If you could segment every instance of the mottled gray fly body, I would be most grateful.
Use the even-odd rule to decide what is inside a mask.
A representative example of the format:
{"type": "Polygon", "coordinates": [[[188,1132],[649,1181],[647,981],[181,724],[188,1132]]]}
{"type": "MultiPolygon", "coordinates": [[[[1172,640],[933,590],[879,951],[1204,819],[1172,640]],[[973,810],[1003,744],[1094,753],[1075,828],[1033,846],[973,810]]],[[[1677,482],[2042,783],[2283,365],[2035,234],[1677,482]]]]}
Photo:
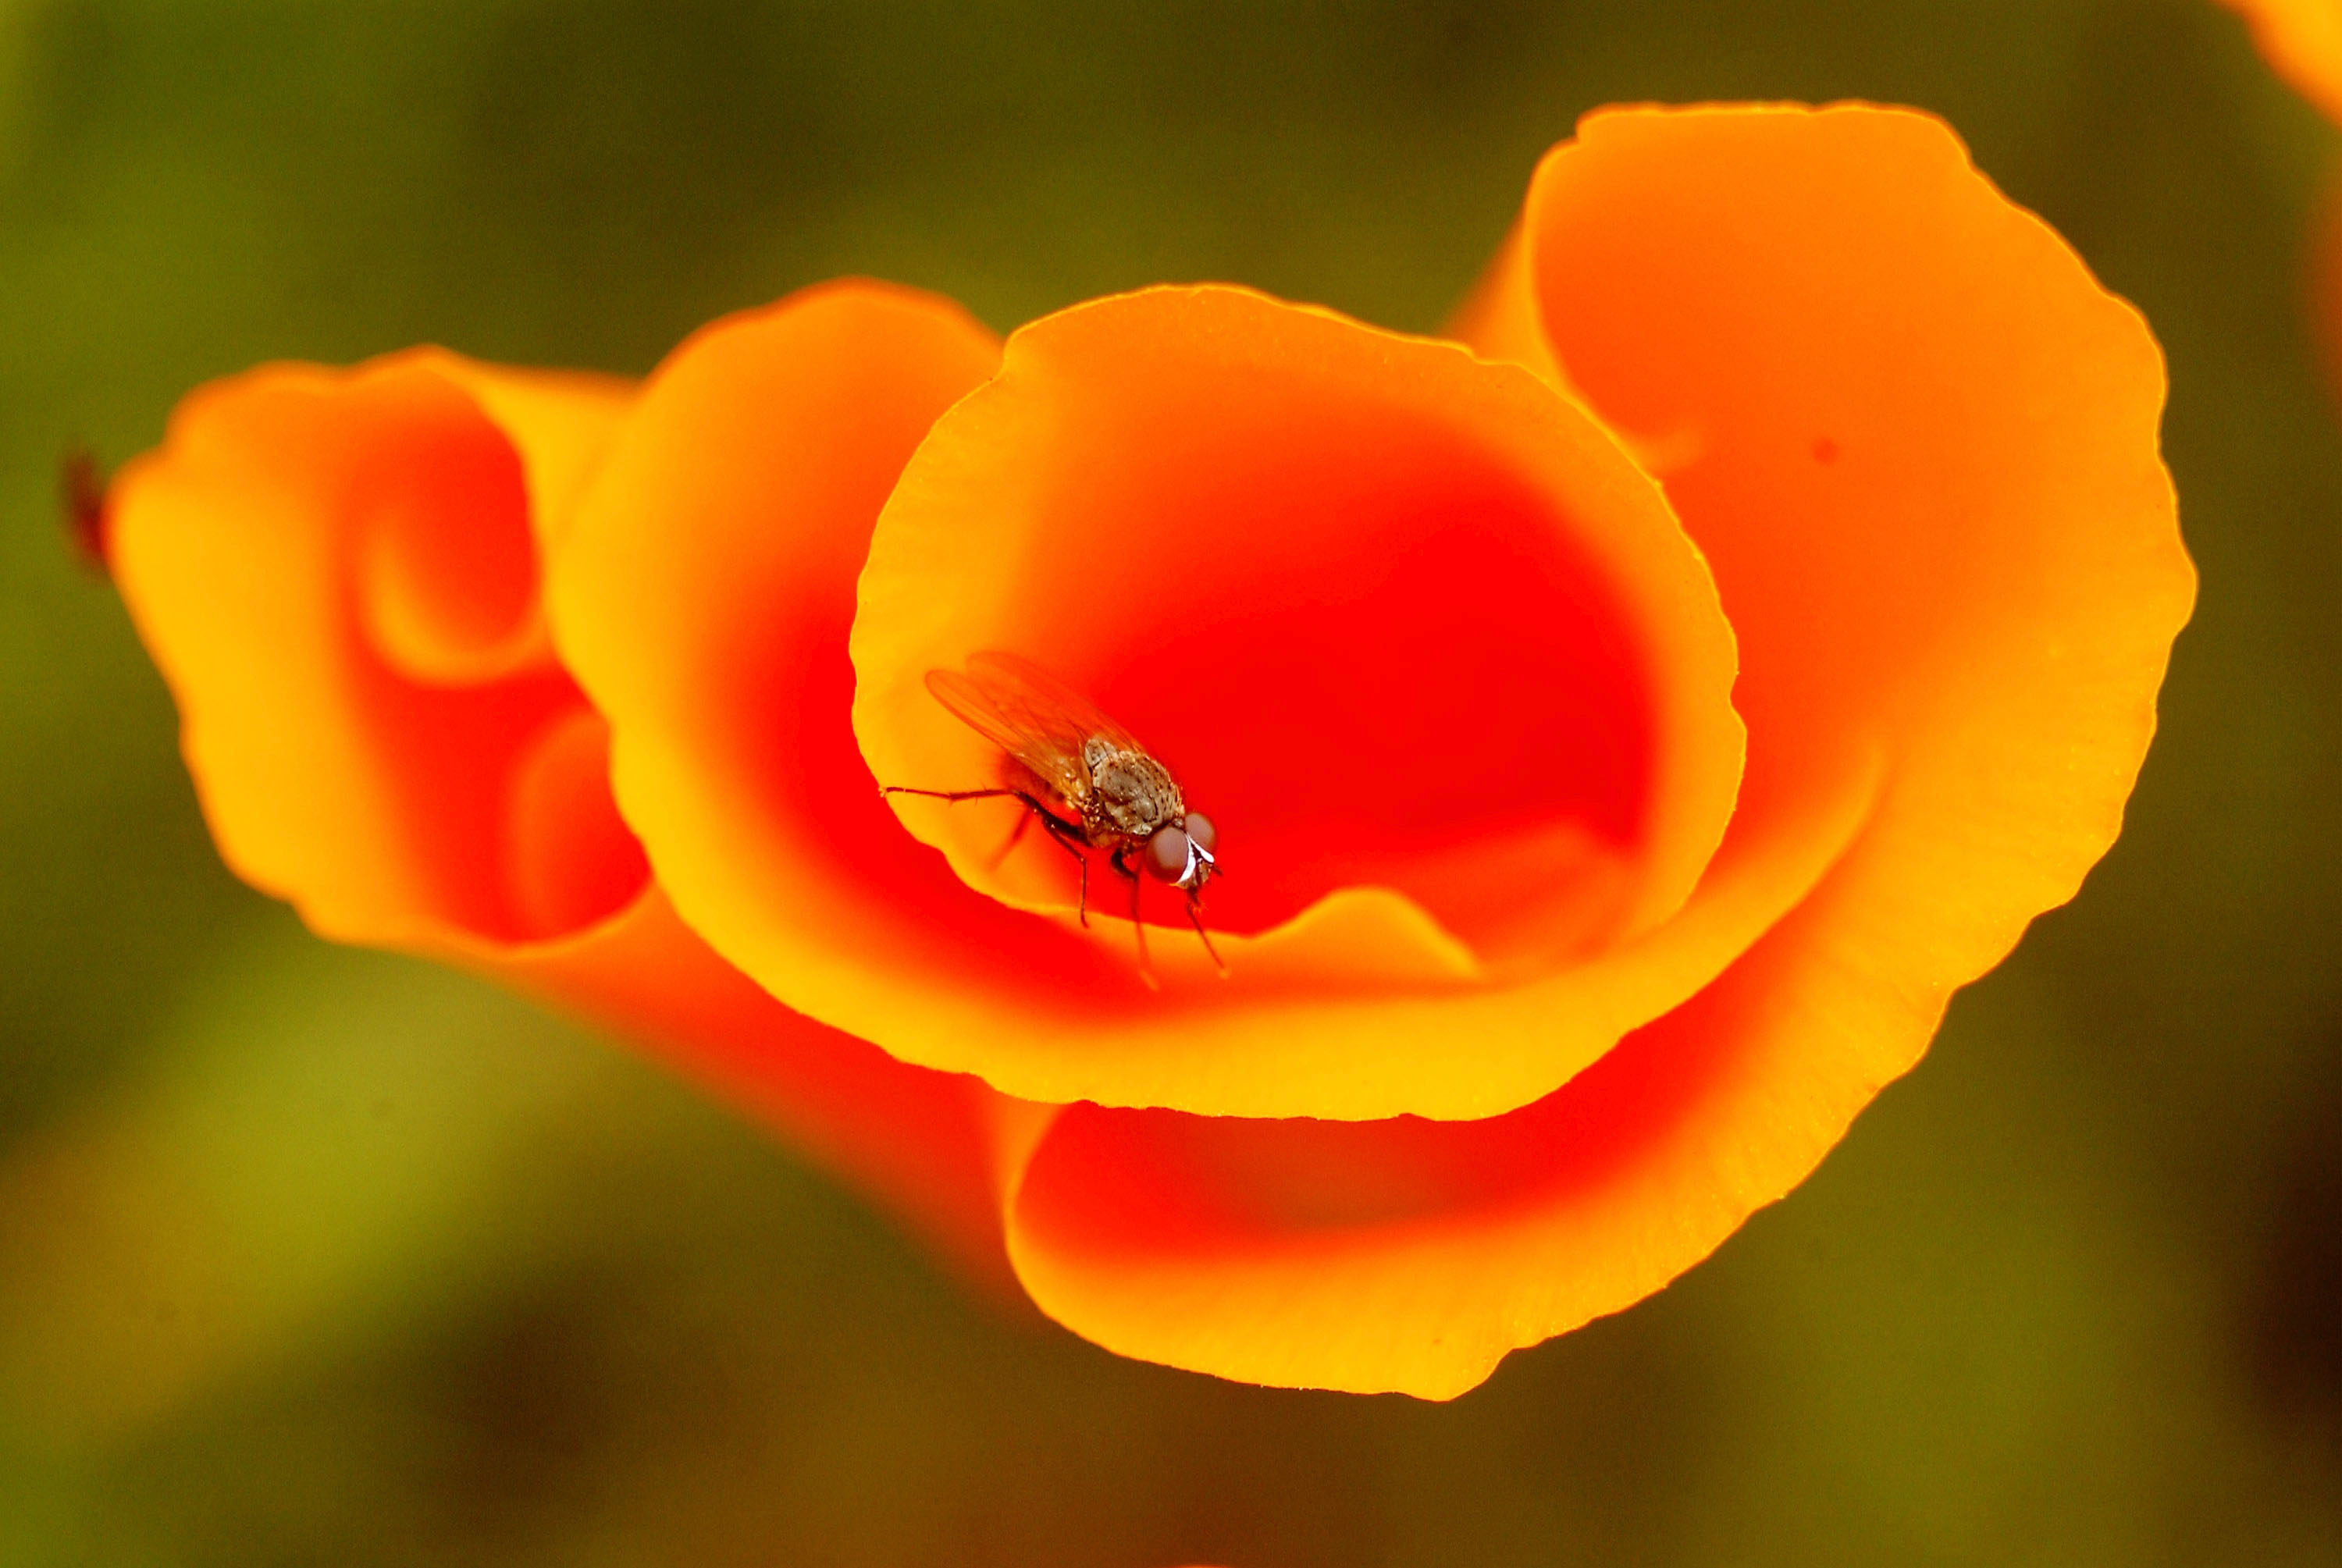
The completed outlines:
{"type": "Polygon", "coordinates": [[[881,794],[903,793],[951,801],[1012,796],[1028,807],[1016,836],[1035,819],[1080,865],[1079,917],[1086,924],[1087,849],[1105,849],[1113,871],[1127,879],[1142,975],[1153,985],[1139,915],[1140,871],[1185,892],[1187,916],[1221,974],[1226,973],[1201,920],[1201,889],[1218,871],[1216,828],[1207,816],[1187,810],[1176,780],[1134,736],[1073,689],[1028,660],[1008,653],[985,652],[969,655],[965,671],[930,670],[925,683],[939,703],[1003,750],[1021,777],[1006,786],[957,791],[882,785],[881,794]]]}

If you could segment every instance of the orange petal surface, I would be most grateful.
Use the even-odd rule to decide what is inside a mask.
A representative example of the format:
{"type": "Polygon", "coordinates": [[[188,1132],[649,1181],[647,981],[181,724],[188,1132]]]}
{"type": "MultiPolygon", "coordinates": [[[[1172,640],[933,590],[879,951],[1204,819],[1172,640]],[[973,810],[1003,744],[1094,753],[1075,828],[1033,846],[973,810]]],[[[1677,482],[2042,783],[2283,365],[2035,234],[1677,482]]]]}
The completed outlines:
{"type": "Polygon", "coordinates": [[[1920,1056],[1953,990],[1999,961],[2035,914],[2069,896],[2113,836],[2154,726],[2154,696],[2195,589],[2157,444],[2163,367],[2147,330],[2041,222],[2001,198],[1938,121],[1901,110],[1762,108],[1603,112],[1540,165],[1521,225],[1459,325],[1485,350],[1543,368],[1659,467],[1674,509],[1707,559],[1738,640],[1748,774],[1725,849],[1777,836],[1804,801],[1849,793],[1867,798],[1849,844],[1809,893],[1714,983],[1536,1104],[1479,1123],[1393,1120],[1346,1126],[1075,1106],[1038,1136],[1009,1203],[1011,1257],[1043,1310],[1117,1352],[1265,1383],[1449,1396],[1480,1381],[1501,1356],[1656,1291],[1809,1173],[1871,1095],[1920,1056]]]}
{"type": "Polygon", "coordinates": [[[1167,1104],[1210,1111],[1480,1114],[1530,1100],[1713,975],[1810,884],[1859,816],[1857,799],[1812,802],[1807,838],[1743,858],[1693,900],[1732,808],[1741,759],[1729,640],[1705,570],[1650,483],[1608,436],[1527,375],[1235,289],[1157,290],[1066,313],[1018,334],[1005,359],[962,318],[866,293],[710,329],[656,376],[564,551],[552,597],[564,651],[616,727],[618,795],[687,920],[776,996],[926,1065],[974,1072],[1020,1098],[1167,1104]],[[996,756],[925,691],[924,674],[986,645],[1048,659],[1149,734],[1238,849],[1210,907],[1236,978],[1216,980],[1197,944],[1156,940],[1163,991],[1148,991],[1104,895],[1085,934],[1069,869],[1038,834],[995,874],[987,864],[1017,814],[902,808],[929,849],[877,798],[874,779],[952,788],[987,783],[996,756]],[[851,399],[796,397],[794,366],[814,361],[851,399]]]}
{"type": "Polygon", "coordinates": [[[347,371],[275,365],[197,390],[175,413],[165,447],[126,466],[112,493],[112,558],[125,601],[181,706],[185,754],[223,855],[254,884],[290,900],[322,934],[457,960],[640,1037],[762,1114],[815,1154],[905,1211],[973,1270],[997,1273],[1000,1254],[986,1143],[991,1099],[975,1082],[916,1070],[780,1006],[707,950],[675,917],[610,799],[606,728],[553,655],[540,607],[539,567],[629,411],[634,387],[607,378],[515,372],[421,349],[347,371]]]}
{"type": "MultiPolygon", "coordinates": [[[[1475,1115],[1539,1094],[1706,977],[1694,957],[1651,963],[1646,936],[1677,914],[1715,854],[1737,789],[1742,734],[1728,700],[1734,654],[1705,569],[1650,483],[1605,433],[1532,378],[1458,352],[1235,288],[1156,289],[1075,307],[1016,333],[999,375],[936,424],[878,521],[854,630],[857,735],[878,777],[935,788],[981,787],[997,778],[998,749],[934,701],[924,676],[994,647],[1032,658],[1095,699],[1162,758],[1223,836],[1208,910],[1231,970],[1225,981],[1182,932],[1177,897],[1158,892],[1150,989],[1126,919],[1078,922],[1079,876],[1042,834],[1000,856],[1020,811],[896,797],[896,810],[974,892],[1026,914],[1006,924],[975,898],[958,901],[995,945],[986,984],[923,989],[914,1014],[872,964],[806,1004],[914,1059],[966,1068],[1024,1096],[1246,1114],[1475,1115]]],[[[1095,869],[1099,915],[1128,904],[1095,869]]]]}

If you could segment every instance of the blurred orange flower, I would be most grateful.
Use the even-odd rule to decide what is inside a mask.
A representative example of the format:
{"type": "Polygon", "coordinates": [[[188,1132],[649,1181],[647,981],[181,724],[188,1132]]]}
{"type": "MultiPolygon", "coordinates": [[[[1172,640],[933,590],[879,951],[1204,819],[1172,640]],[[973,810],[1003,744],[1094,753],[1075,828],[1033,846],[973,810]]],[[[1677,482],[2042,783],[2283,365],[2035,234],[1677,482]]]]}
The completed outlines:
{"type": "MultiPolygon", "coordinates": [[[[2273,71],[2337,126],[2342,128],[2342,5],[2333,0],[2221,0],[2247,19],[2256,42],[2273,71]]],[[[2307,292],[2328,387],[2342,395],[2342,180],[2329,175],[2320,208],[2310,223],[2307,292]]]]}
{"type": "Polygon", "coordinates": [[[2330,0],[2220,0],[2221,4],[2245,17],[2257,45],[2276,73],[2333,121],[2342,125],[2342,6],[2330,0]]]}
{"type": "Polygon", "coordinates": [[[676,920],[608,795],[606,727],[553,655],[538,599],[539,566],[635,399],[634,386],[608,378],[513,371],[421,349],[345,371],[274,365],[197,390],[175,412],[164,447],[127,465],[111,488],[109,555],[126,604],[180,704],[185,755],[222,854],[246,881],[291,901],[321,934],[446,959],[503,980],[653,1045],[677,1066],[745,1103],[801,1147],[901,1212],[970,1273],[1005,1279],[989,1170],[991,1094],[974,1080],[920,1071],[781,1006],[717,958],[676,920]]]}

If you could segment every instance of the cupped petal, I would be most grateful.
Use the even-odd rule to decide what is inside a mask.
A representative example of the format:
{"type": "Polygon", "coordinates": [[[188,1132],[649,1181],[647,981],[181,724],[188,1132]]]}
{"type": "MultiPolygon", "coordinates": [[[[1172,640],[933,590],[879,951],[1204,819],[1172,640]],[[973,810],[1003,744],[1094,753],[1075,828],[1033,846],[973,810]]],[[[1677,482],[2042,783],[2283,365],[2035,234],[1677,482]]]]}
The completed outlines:
{"type": "Polygon", "coordinates": [[[707,333],[663,370],[580,523],[553,595],[564,649],[616,727],[619,796],[688,920],[775,994],[911,1060],[977,1074],[1017,1096],[1340,1115],[1486,1114],[1530,1100],[1713,974],[1811,884],[1848,830],[1846,801],[1815,813],[1815,841],[1669,922],[1712,854],[1737,784],[1740,730],[1728,704],[1732,647],[1701,568],[1646,480],[1600,431],[1518,372],[1234,289],[1155,291],[1072,311],[1018,335],[1004,372],[943,417],[901,471],[924,423],[981,378],[922,379],[942,326],[892,296],[833,296],[707,333]],[[852,612],[838,574],[864,553],[858,705],[886,711],[870,754],[887,782],[957,788],[989,764],[921,679],[985,641],[1034,647],[1156,734],[1230,837],[1212,914],[1237,978],[1211,982],[1199,949],[1156,941],[1166,991],[1151,994],[1124,945],[1083,939],[1064,884],[1041,900],[986,896],[896,826],[857,755],[832,744],[854,674],[836,662],[852,612]],[[1366,775],[1311,777],[1306,748],[1318,740],[1372,755],[1323,759],[1366,775]],[[877,430],[900,430],[901,444],[842,481],[877,430]],[[1601,941],[1606,965],[1549,960],[1601,941]],[[787,391],[847,378],[850,400],[787,391]]]}
{"type": "Polygon", "coordinates": [[[923,1072],[783,1008],[708,951],[674,916],[610,797],[606,726],[552,655],[541,613],[538,568],[635,400],[632,385],[608,378],[505,370],[426,348],[347,371],[275,365],[198,390],[175,413],[165,447],[125,466],[112,493],[113,564],[127,605],[180,705],[186,759],[222,854],[246,880],[291,902],[322,934],[459,962],[634,1035],[769,1120],[813,1154],[909,1215],[974,1273],[1002,1272],[989,1154],[992,1098],[974,1081],[923,1072]]]}
{"type": "Polygon", "coordinates": [[[1552,1095],[1507,1114],[1478,1121],[1277,1122],[1073,1105],[1042,1133],[1014,1173],[1005,1221],[1011,1263],[1037,1307],[1075,1332],[1118,1353],[1246,1382],[1446,1400],[1478,1385],[1505,1355],[1636,1303],[1706,1256],[1754,1212],[1795,1187],[1880,1085],[1909,1068],[1927,1041],[1909,1028],[1912,1002],[1886,979],[1847,982],[1862,958],[1843,906],[1859,892],[1828,884],[1691,1003],[1634,1034],[1552,1095]]]}
{"type": "Polygon", "coordinates": [[[2134,308],[2103,290],[2056,232],[1997,192],[1940,120],[1911,110],[1848,105],[1616,110],[1594,115],[1539,166],[1515,244],[1486,288],[1531,293],[1527,305],[1477,299],[1462,325],[1532,315],[1566,385],[1632,442],[1677,454],[1661,476],[1679,516],[1709,561],[1742,651],[1736,701],[1749,726],[1749,794],[1733,836],[1767,831],[1767,800],[1785,802],[1860,762],[1848,743],[1878,747],[1888,774],[1876,811],[1834,880],[1869,887],[1875,906],[1845,905],[1882,969],[1913,996],[1912,1027],[1926,1034],[1942,995],[1997,963],[2036,914],[2069,897],[2113,838],[2154,728],[2156,694],[2196,587],[2157,440],[2165,375],[2156,342],[2134,308]]]}
{"type": "Polygon", "coordinates": [[[1075,1107],[1036,1141],[1009,1201],[1010,1254],[1036,1303],[1080,1333],[1125,1353],[1259,1382],[1447,1397],[1479,1382],[1504,1353],[1633,1303],[1706,1256],[1755,1209],[1802,1181],[1877,1092],[1921,1056],[1953,990],[1999,960],[2034,914],[2069,896],[2112,838],[2153,728],[2155,694],[2195,585],[2156,444],[2163,373],[2151,336],[2047,228],[1994,192],[1937,122],[1912,113],[1861,108],[1622,111],[1595,115],[1540,168],[1525,218],[1460,324],[1485,350],[1537,364],[1656,459],[1683,524],[1706,554],[1739,639],[1748,775],[1719,867],[1842,778],[1878,781],[1852,843],[1806,897],[1716,982],[1532,1106],[1472,1124],[1402,1120],[1344,1126],[1075,1107]]]}
{"type": "MultiPolygon", "coordinates": [[[[423,349],[348,371],[275,365],[199,388],[175,411],[164,448],[127,465],[114,485],[115,572],[127,604],[181,705],[184,748],[224,856],[248,882],[290,900],[322,934],[378,943],[449,927],[506,942],[530,937],[505,852],[508,780],[540,734],[582,704],[541,634],[535,514],[517,449],[448,372],[455,356],[423,349]]],[[[603,441],[624,415],[632,389],[607,379],[500,373],[566,408],[565,422],[603,441]]],[[[634,864],[607,868],[611,914],[647,877],[638,850],[607,846],[634,864]]]]}
{"type": "MultiPolygon", "coordinates": [[[[881,775],[991,783],[999,750],[936,705],[923,677],[987,647],[1014,647],[1093,695],[1171,763],[1189,799],[1234,836],[1213,905],[1216,924],[1236,934],[1272,932],[1336,889],[1380,884],[1403,892],[1487,961],[1532,964],[1651,928],[1679,908],[1715,851],[1738,782],[1740,728],[1729,707],[1732,644],[1704,569],[1653,488],[1601,430],[1527,379],[1456,351],[1227,286],[1153,289],[1065,310],[1015,335],[1000,375],[936,426],[879,521],[855,631],[858,735],[881,775]]],[[[903,799],[896,807],[970,884],[1011,903],[1074,914],[1076,890],[1064,858],[1038,844],[1000,862],[998,823],[903,799]]]]}

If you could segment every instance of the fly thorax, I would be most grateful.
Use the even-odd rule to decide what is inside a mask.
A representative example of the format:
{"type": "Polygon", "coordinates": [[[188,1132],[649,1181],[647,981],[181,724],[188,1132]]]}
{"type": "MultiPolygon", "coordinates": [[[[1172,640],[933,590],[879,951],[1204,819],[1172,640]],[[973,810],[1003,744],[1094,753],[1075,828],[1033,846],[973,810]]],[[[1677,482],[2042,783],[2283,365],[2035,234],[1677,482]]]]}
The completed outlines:
{"type": "Polygon", "coordinates": [[[1118,747],[1102,737],[1092,737],[1085,744],[1084,757],[1090,772],[1094,795],[1104,817],[1116,831],[1143,837],[1181,814],[1180,794],[1166,768],[1145,754],[1118,747]]]}

